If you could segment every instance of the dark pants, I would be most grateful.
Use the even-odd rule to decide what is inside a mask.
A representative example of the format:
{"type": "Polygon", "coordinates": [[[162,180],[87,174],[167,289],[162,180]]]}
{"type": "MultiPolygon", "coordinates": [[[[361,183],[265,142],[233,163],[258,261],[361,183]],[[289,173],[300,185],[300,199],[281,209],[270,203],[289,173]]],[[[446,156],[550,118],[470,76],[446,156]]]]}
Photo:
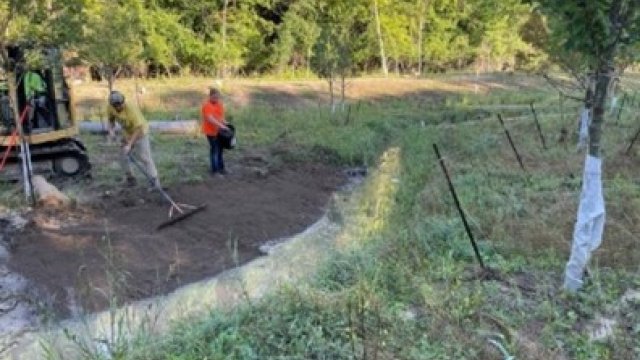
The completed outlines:
{"type": "Polygon", "coordinates": [[[219,139],[214,136],[206,136],[209,142],[210,148],[210,158],[211,172],[214,173],[224,171],[223,150],[222,146],[219,139]]]}
{"type": "Polygon", "coordinates": [[[47,99],[45,95],[37,95],[31,100],[32,112],[31,124],[31,128],[40,128],[53,127],[49,120],[50,115],[47,106],[47,99]]]}

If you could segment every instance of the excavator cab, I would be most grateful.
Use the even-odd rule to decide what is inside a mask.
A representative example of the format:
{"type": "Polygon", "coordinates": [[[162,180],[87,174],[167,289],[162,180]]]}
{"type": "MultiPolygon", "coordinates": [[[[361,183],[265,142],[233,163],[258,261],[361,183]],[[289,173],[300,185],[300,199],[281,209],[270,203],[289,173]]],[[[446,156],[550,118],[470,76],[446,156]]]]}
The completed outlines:
{"type": "MultiPolygon", "coordinates": [[[[23,135],[29,147],[34,172],[68,177],[89,174],[90,166],[85,146],[77,139],[78,129],[72,92],[64,76],[63,59],[61,51],[57,48],[29,49],[17,46],[7,47],[12,72],[0,69],[0,156],[4,155],[10,144],[20,144],[16,130],[16,122],[22,120],[23,135]],[[19,117],[17,121],[12,110],[13,100],[9,93],[8,76],[15,76],[16,91],[15,98],[19,117]],[[34,52],[37,56],[37,61],[32,61],[34,52]]],[[[8,154],[7,162],[9,166],[20,163],[20,148],[14,145],[8,154]]],[[[5,177],[3,173],[11,172],[0,171],[0,177],[5,177]]]]}

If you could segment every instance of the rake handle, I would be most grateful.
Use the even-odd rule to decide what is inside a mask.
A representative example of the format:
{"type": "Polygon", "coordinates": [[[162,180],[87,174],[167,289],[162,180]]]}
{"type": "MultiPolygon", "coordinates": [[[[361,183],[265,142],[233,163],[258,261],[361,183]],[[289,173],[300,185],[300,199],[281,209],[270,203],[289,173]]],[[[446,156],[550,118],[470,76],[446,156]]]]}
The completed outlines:
{"type": "Polygon", "coordinates": [[[163,189],[154,182],[152,177],[144,170],[144,168],[136,158],[132,154],[127,154],[128,158],[149,181],[155,189],[157,189],[168,202],[179,211],[182,212],[181,208],[178,205],[163,189]]]}

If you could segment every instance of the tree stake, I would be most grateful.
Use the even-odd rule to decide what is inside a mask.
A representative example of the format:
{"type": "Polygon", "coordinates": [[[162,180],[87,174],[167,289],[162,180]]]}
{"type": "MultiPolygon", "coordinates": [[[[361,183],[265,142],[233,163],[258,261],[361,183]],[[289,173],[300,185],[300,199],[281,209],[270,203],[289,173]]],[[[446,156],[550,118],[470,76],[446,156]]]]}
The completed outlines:
{"type": "Polygon", "coordinates": [[[498,119],[504,130],[510,144],[510,145],[514,152],[516,156],[518,162],[523,171],[526,171],[521,158],[515,146],[508,130],[505,125],[503,120],[500,114],[497,114],[498,119]]]}
{"type": "Polygon", "coordinates": [[[543,133],[542,132],[541,127],[539,123],[537,115],[534,107],[533,102],[530,103],[531,111],[532,111],[535,123],[541,142],[544,150],[547,150],[547,148],[543,133]]]}
{"type": "Polygon", "coordinates": [[[436,144],[434,142],[433,147],[438,160],[445,176],[451,193],[458,211],[462,220],[467,234],[469,238],[473,248],[474,252],[479,263],[483,270],[485,267],[483,261],[472,233],[464,212],[461,206],[453,185],[450,178],[449,174],[443,159],[440,154],[439,150],[436,144]]]}

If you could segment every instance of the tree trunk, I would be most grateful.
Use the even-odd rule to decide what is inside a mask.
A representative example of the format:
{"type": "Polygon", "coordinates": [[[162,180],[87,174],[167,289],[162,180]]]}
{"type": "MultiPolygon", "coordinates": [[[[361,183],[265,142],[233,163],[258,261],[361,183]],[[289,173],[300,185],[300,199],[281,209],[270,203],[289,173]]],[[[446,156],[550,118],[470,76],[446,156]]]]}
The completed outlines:
{"type": "Polygon", "coordinates": [[[225,49],[226,45],[226,38],[227,22],[227,18],[228,0],[224,0],[223,4],[222,23],[221,31],[222,35],[222,44],[223,50],[225,49]]]}
{"type": "Polygon", "coordinates": [[[625,14],[629,14],[628,6],[632,6],[632,2],[626,2],[622,0],[613,0],[608,9],[609,25],[607,29],[610,43],[600,49],[594,48],[593,57],[599,61],[595,71],[595,90],[592,97],[590,86],[587,92],[586,100],[592,102],[592,117],[589,127],[589,147],[585,162],[582,189],[574,231],[571,254],[565,270],[564,288],[569,291],[578,291],[583,285],[583,278],[592,253],[600,246],[604,229],[606,213],[603,192],[602,178],[601,141],[607,92],[614,72],[614,65],[622,40],[624,29],[623,25],[628,19],[625,14]]]}
{"type": "Polygon", "coordinates": [[[113,89],[115,80],[115,76],[113,70],[110,66],[105,66],[107,67],[103,67],[103,71],[108,83],[109,94],[110,93],[114,90],[113,89]]]}
{"type": "Polygon", "coordinates": [[[422,61],[423,55],[422,56],[423,48],[422,50],[423,43],[423,36],[424,20],[422,14],[420,14],[419,21],[418,43],[418,76],[421,76],[423,71],[423,59],[422,61]]]}
{"type": "Polygon", "coordinates": [[[108,74],[107,77],[109,93],[111,93],[113,91],[114,83],[114,76],[112,74],[108,74]]]}
{"type": "Polygon", "coordinates": [[[142,108],[140,102],[139,94],[140,96],[140,90],[138,82],[138,78],[137,74],[134,74],[135,93],[136,103],[137,107],[140,109],[142,108]]]}
{"type": "Polygon", "coordinates": [[[16,126],[22,161],[23,185],[26,201],[33,203],[33,193],[31,173],[31,158],[27,159],[30,155],[24,145],[28,142],[25,139],[17,101],[18,99],[16,79],[16,74],[9,66],[10,62],[5,42],[0,40],[0,55],[7,80],[8,90],[8,95],[10,99],[11,108],[16,126]]]}
{"type": "Polygon", "coordinates": [[[611,67],[605,64],[600,66],[597,73],[593,103],[593,116],[589,128],[589,153],[591,156],[599,158],[601,155],[601,144],[602,126],[604,119],[605,106],[608,86],[609,88],[611,67]]]}
{"type": "Polygon", "coordinates": [[[382,70],[385,77],[388,76],[388,72],[387,61],[384,48],[384,42],[382,36],[381,26],[378,7],[377,0],[374,0],[374,4],[373,8],[374,12],[374,16],[376,24],[376,30],[378,39],[379,47],[381,62],[382,70]]]}
{"type": "Polygon", "coordinates": [[[312,46],[309,46],[307,50],[306,63],[306,77],[309,78],[311,77],[311,62],[312,50],[312,46]]]}
{"type": "Polygon", "coordinates": [[[221,72],[221,78],[224,79],[226,74],[226,66],[225,62],[226,56],[226,51],[227,29],[227,12],[229,0],[224,0],[223,4],[222,21],[221,31],[222,39],[222,50],[223,56],[221,72]]]}
{"type": "Polygon", "coordinates": [[[344,110],[345,108],[346,92],[346,75],[347,74],[343,73],[341,75],[341,110],[345,111],[344,110]]]}
{"type": "Polygon", "coordinates": [[[423,34],[425,21],[424,17],[424,13],[428,5],[428,0],[417,0],[418,25],[418,76],[421,76],[423,71],[423,34]]]}
{"type": "MultiPolygon", "coordinates": [[[[574,229],[571,254],[566,266],[564,285],[565,289],[573,292],[579,290],[583,285],[583,277],[592,254],[601,244],[606,215],[602,181],[601,139],[607,90],[609,85],[612,66],[605,62],[600,64],[596,72],[595,85],[595,92],[591,96],[591,91],[587,89],[586,103],[592,102],[592,116],[589,126],[589,149],[585,161],[582,189],[579,202],[577,218],[574,229]]],[[[613,59],[613,55],[608,58],[613,59]]]]}
{"type": "MultiPolygon", "coordinates": [[[[17,75],[12,71],[6,71],[9,95],[12,106],[18,138],[17,143],[20,147],[20,152],[22,160],[23,186],[26,200],[31,203],[36,199],[33,199],[33,192],[31,174],[31,159],[27,158],[30,156],[24,145],[28,142],[25,138],[23,127],[20,116],[20,112],[18,106],[18,101],[17,89],[18,85],[15,80],[17,75]]],[[[30,121],[27,118],[26,121],[30,121]]]]}
{"type": "Polygon", "coordinates": [[[333,74],[331,74],[328,79],[329,83],[330,100],[330,104],[332,113],[335,112],[335,106],[334,87],[333,74]]]}

